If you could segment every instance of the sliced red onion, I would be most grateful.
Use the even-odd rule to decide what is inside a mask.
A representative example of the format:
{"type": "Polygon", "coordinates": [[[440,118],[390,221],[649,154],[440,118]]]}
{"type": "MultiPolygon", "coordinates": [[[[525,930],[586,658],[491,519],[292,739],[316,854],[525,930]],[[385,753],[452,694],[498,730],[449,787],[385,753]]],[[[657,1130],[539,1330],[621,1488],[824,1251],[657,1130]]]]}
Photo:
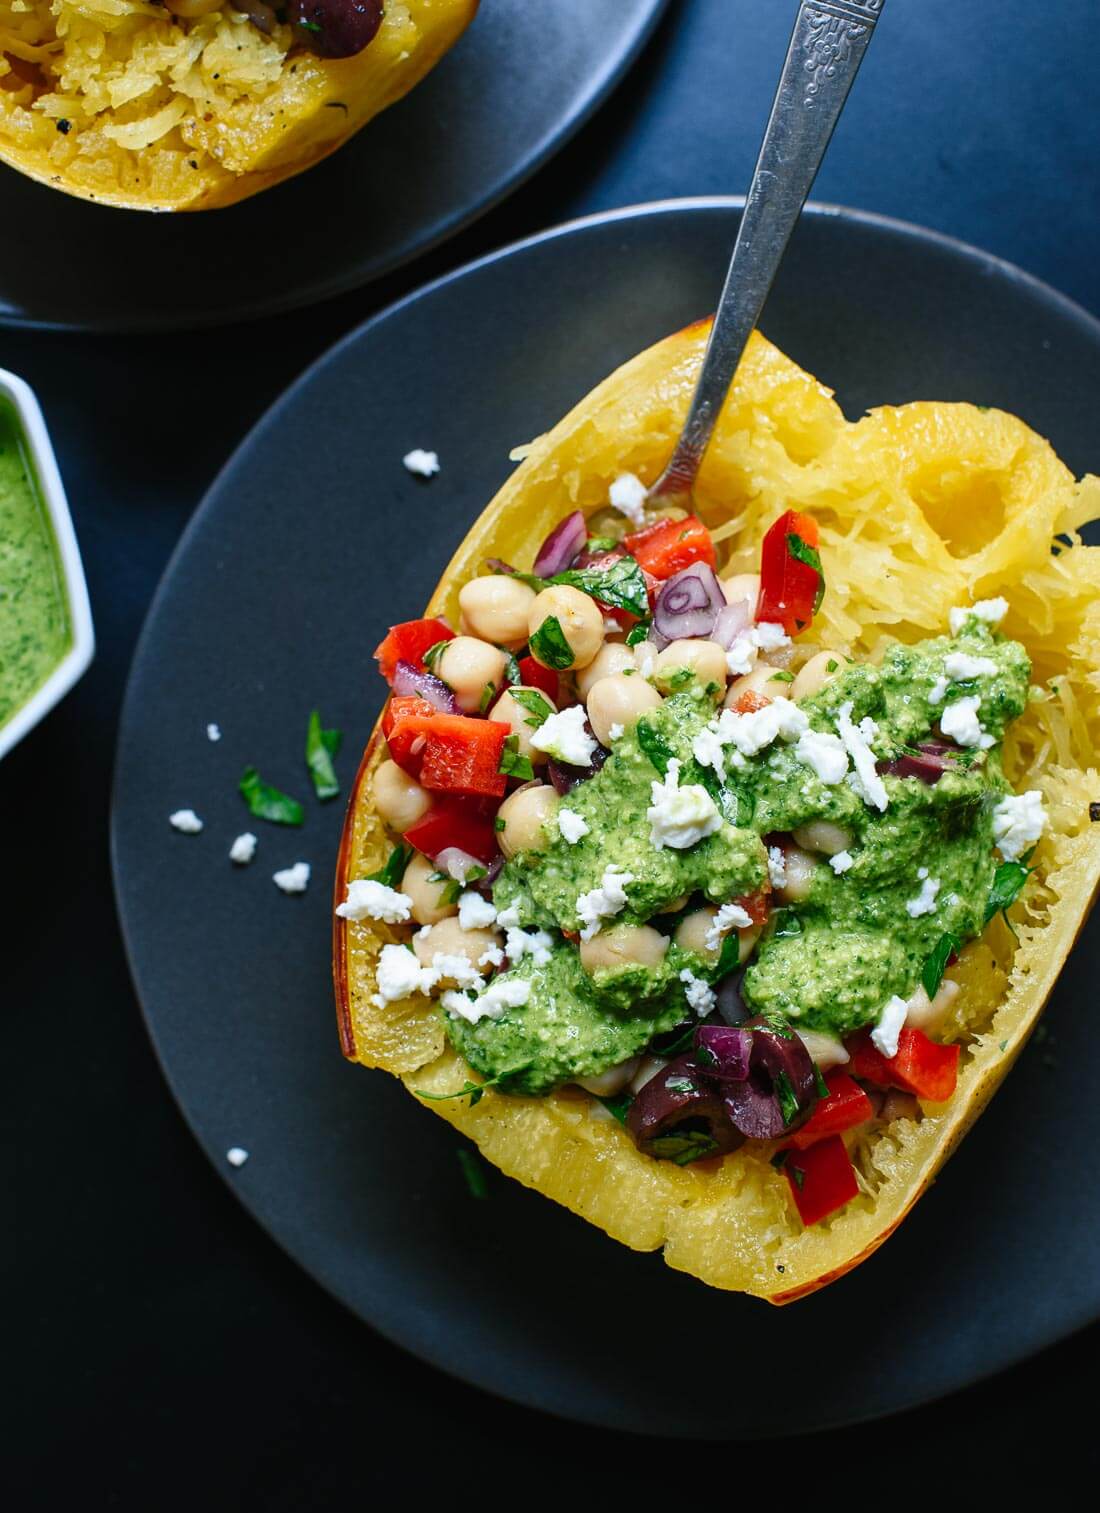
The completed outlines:
{"type": "Polygon", "coordinates": [[[654,610],[654,630],[668,642],[680,639],[705,638],[711,635],[719,612],[727,605],[716,575],[707,564],[696,562],[668,579],[659,593],[654,610]]]}
{"type": "Polygon", "coordinates": [[[684,1164],[694,1158],[728,1153],[743,1143],[744,1137],[735,1130],[724,1113],[722,1099],[702,1074],[690,1055],[683,1055],[671,1061],[644,1084],[631,1105],[625,1125],[640,1149],[650,1155],[684,1164]]]}
{"type": "Polygon", "coordinates": [[[460,883],[464,883],[471,870],[484,868],[484,864],[477,858],[457,846],[449,846],[441,849],[433,859],[436,868],[460,883]]]}
{"type": "Polygon", "coordinates": [[[730,649],[738,636],[750,628],[753,622],[752,606],[746,599],[728,604],[719,610],[709,637],[726,650],[730,649]]]}
{"type": "Polygon", "coordinates": [[[920,742],[917,747],[918,755],[906,753],[892,760],[883,760],[876,763],[876,771],[903,777],[915,777],[929,785],[934,785],[946,772],[957,770],[959,763],[957,759],[962,750],[957,746],[939,742],[920,742]]]}
{"type": "Polygon", "coordinates": [[[698,1026],[695,1036],[695,1058],[710,1079],[721,1082],[743,1081],[749,1076],[752,1041],[752,1032],[742,1027],[735,1028],[725,1025],[706,1024],[698,1026]]]}
{"type": "Polygon", "coordinates": [[[583,548],[587,539],[587,529],[584,515],[578,510],[565,518],[550,534],[543,543],[535,560],[532,571],[537,576],[545,578],[551,577],[569,568],[583,548]]]}
{"type": "Polygon", "coordinates": [[[454,714],[459,712],[455,697],[447,685],[432,673],[418,669],[410,662],[401,659],[396,666],[392,685],[394,694],[400,696],[419,696],[433,705],[440,712],[454,714]]]}
{"type": "Polygon", "coordinates": [[[725,1111],[733,1124],[745,1137],[764,1140],[777,1139],[801,1123],[813,1107],[817,1090],[813,1062],[803,1042],[795,1033],[785,1034],[772,1028],[760,1017],[747,1022],[744,1028],[752,1032],[749,1075],[745,1080],[726,1084],[723,1089],[725,1111]],[[797,1114],[787,1123],[776,1088],[777,1078],[786,1076],[797,1106],[797,1114]]]}

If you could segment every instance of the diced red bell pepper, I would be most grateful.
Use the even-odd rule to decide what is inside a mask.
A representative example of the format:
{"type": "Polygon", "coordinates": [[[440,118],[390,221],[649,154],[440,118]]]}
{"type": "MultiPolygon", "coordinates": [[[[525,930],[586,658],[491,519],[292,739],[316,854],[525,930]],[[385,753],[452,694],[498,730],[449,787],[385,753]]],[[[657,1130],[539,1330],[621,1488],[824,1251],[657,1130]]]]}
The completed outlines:
{"type": "Polygon", "coordinates": [[[432,704],[416,696],[391,697],[383,714],[382,725],[392,760],[411,776],[419,778],[422,760],[423,746],[417,746],[416,752],[412,749],[422,734],[421,722],[433,718],[437,712],[432,704]]]}
{"type": "Polygon", "coordinates": [[[509,733],[508,726],[481,718],[441,713],[425,701],[414,698],[391,699],[383,725],[392,759],[429,790],[501,799],[506,789],[506,776],[498,771],[504,744],[509,733]]]}
{"type": "Polygon", "coordinates": [[[404,833],[404,840],[434,861],[441,851],[449,847],[457,847],[488,866],[497,857],[498,845],[493,822],[495,805],[484,800],[442,796],[434,801],[430,809],[404,833]]]}
{"type": "Polygon", "coordinates": [[[769,529],[764,538],[761,555],[761,586],[755,617],[758,622],[781,623],[789,635],[795,635],[811,623],[824,591],[824,579],[817,553],[819,534],[817,522],[812,516],[787,510],[769,529]]]}
{"type": "Polygon", "coordinates": [[[790,1142],[796,1149],[805,1150],[827,1136],[840,1133],[865,1122],[872,1117],[874,1110],[868,1094],[844,1071],[834,1067],[824,1078],[829,1094],[818,1102],[810,1119],[793,1134],[790,1142]]]}
{"type": "Polygon", "coordinates": [[[381,674],[391,685],[397,663],[403,660],[410,663],[419,670],[424,670],[423,656],[428,649],[440,641],[452,639],[455,633],[442,621],[431,617],[397,624],[391,627],[387,635],[375,650],[374,655],[378,661],[381,674]]]}
{"type": "Polygon", "coordinates": [[[952,1096],[956,1088],[960,1048],[958,1044],[944,1045],[933,1041],[920,1029],[903,1027],[899,1034],[898,1051],[895,1057],[887,1060],[871,1043],[869,1030],[861,1031],[846,1042],[850,1055],[849,1069],[853,1075],[880,1087],[895,1087],[932,1102],[943,1102],[952,1096]]]}
{"type": "Polygon", "coordinates": [[[751,689],[739,695],[733,706],[736,713],[741,714],[758,712],[772,702],[769,697],[751,689]]]}
{"type": "Polygon", "coordinates": [[[560,696],[558,672],[544,666],[531,656],[525,656],[517,660],[522,686],[531,687],[541,690],[558,707],[560,696]]]}
{"type": "Polygon", "coordinates": [[[716,552],[708,529],[697,517],[689,516],[680,520],[661,520],[639,532],[628,535],[623,544],[647,574],[658,580],[665,580],[695,562],[704,562],[713,569],[717,564],[716,552]]]}
{"type": "Polygon", "coordinates": [[[803,1225],[814,1224],[844,1205],[858,1194],[858,1186],[853,1165],[840,1134],[833,1134],[819,1141],[806,1150],[790,1151],[783,1166],[803,1225]]]}
{"type": "Polygon", "coordinates": [[[769,898],[769,889],[763,888],[755,893],[737,898],[734,902],[745,910],[754,924],[761,925],[766,922],[770,911],[769,898]]]}

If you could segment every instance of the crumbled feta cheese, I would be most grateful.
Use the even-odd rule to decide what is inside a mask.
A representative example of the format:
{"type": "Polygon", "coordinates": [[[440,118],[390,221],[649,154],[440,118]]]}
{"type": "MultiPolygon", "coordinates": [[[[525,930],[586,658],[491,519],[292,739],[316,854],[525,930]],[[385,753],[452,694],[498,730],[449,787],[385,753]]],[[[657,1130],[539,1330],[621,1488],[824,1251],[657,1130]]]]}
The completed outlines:
{"type": "Polygon", "coordinates": [[[505,959],[505,953],[501,946],[493,943],[486,949],[478,959],[478,966],[498,968],[502,965],[505,959]]]}
{"type": "Polygon", "coordinates": [[[189,834],[196,834],[201,832],[204,827],[203,822],[198,816],[193,809],[183,809],[173,812],[169,817],[169,822],[171,826],[182,833],[189,834]]]}
{"type": "Polygon", "coordinates": [[[498,911],[496,924],[499,928],[506,929],[519,926],[520,918],[518,906],[514,904],[498,911]]]}
{"type": "Polygon", "coordinates": [[[608,735],[609,740],[614,743],[621,739],[624,733],[624,725],[615,721],[609,728],[608,735]]]}
{"type": "Polygon", "coordinates": [[[443,994],[441,1001],[445,1011],[475,1023],[484,1018],[498,1019],[510,1008],[521,1007],[528,1001],[532,986],[530,981],[505,975],[496,979],[473,1001],[463,993],[450,991],[443,994]]]}
{"type": "Polygon", "coordinates": [[[819,732],[809,728],[800,735],[794,749],[795,758],[802,764],[811,768],[822,783],[833,785],[842,782],[848,771],[848,752],[842,740],[830,732],[819,732]]]}
{"type": "Polygon", "coordinates": [[[767,851],[768,861],[769,881],[773,889],[780,889],[785,886],[787,879],[785,854],[782,848],[778,846],[770,846],[767,851]]]}
{"type": "Polygon", "coordinates": [[[617,915],[625,906],[627,901],[625,887],[635,880],[632,874],[610,863],[605,869],[600,886],[579,895],[576,901],[576,913],[582,925],[581,938],[585,940],[591,939],[598,931],[602,920],[617,915]]]}
{"type": "Polygon", "coordinates": [[[980,601],[972,605],[952,608],[949,615],[950,628],[953,635],[958,635],[969,618],[975,618],[983,621],[992,626],[998,625],[1008,611],[1007,601],[1002,597],[992,599],[980,601]]]}
{"type": "Polygon", "coordinates": [[[695,976],[689,969],[685,968],[679,973],[679,980],[685,984],[685,997],[688,1005],[701,1019],[713,1011],[716,1001],[715,991],[705,981],[695,976]]]}
{"type": "Polygon", "coordinates": [[[854,859],[846,849],[832,855],[829,859],[829,865],[837,876],[841,875],[850,869],[854,864],[854,859]]]}
{"type": "Polygon", "coordinates": [[[212,742],[218,742],[221,738],[221,730],[217,723],[212,722],[207,724],[206,729],[207,739],[212,742]]]}
{"type": "Polygon", "coordinates": [[[491,927],[496,922],[497,912],[491,900],[486,898],[476,891],[470,890],[461,894],[458,901],[458,916],[460,928],[464,930],[482,929],[491,927]]]}
{"type": "Polygon", "coordinates": [[[886,1059],[892,1059],[897,1055],[900,1030],[904,1025],[907,1009],[907,1003],[897,995],[893,995],[882,1008],[877,1024],[871,1033],[872,1044],[886,1059]]]}
{"type": "Polygon", "coordinates": [[[432,987],[444,981],[452,982],[462,989],[471,988],[479,992],[485,985],[485,979],[463,952],[439,952],[432,955],[428,969],[434,979],[430,985],[432,987]]]}
{"type": "Polygon", "coordinates": [[[645,813],[650,825],[650,839],[655,848],[686,849],[721,828],[722,819],[712,798],[702,785],[679,786],[681,763],[678,759],[671,759],[664,780],[651,782],[652,803],[645,813]]]}
{"type": "Polygon", "coordinates": [[[929,877],[928,868],[922,867],[918,869],[918,878],[921,882],[921,887],[915,898],[906,901],[905,908],[909,917],[915,919],[934,912],[937,898],[941,885],[940,880],[929,877]]]}
{"type": "Polygon", "coordinates": [[[852,788],[863,801],[882,812],[888,807],[888,798],[884,784],[875,769],[875,756],[870,744],[878,732],[874,721],[865,717],[857,727],[851,720],[853,705],[850,700],[839,708],[836,719],[837,729],[855,769],[848,779],[852,788]]]}
{"type": "Polygon", "coordinates": [[[759,710],[742,713],[726,709],[697,736],[693,743],[693,754],[701,765],[712,767],[720,777],[725,775],[725,761],[723,748],[734,747],[733,766],[743,766],[744,758],[753,756],[780,737],[787,741],[795,741],[809,728],[807,716],[798,706],[781,695],[759,710]]]}
{"type": "Polygon", "coordinates": [[[310,880],[311,870],[310,864],[305,862],[298,862],[290,867],[273,873],[273,880],[278,888],[286,894],[299,894],[305,891],[310,880]]]}
{"type": "Polygon", "coordinates": [[[417,476],[428,478],[440,472],[440,465],[438,453],[418,448],[414,448],[403,457],[403,464],[407,471],[417,476]]]}
{"type": "Polygon", "coordinates": [[[751,628],[740,632],[733,639],[726,656],[727,668],[731,676],[743,676],[751,672],[757,660],[758,646],[754,632],[751,628]]]}
{"type": "Polygon", "coordinates": [[[742,929],[750,927],[752,923],[751,917],[741,905],[731,902],[721,905],[707,931],[704,944],[707,950],[714,951],[719,949],[724,936],[734,929],[742,929]]]}
{"type": "Polygon", "coordinates": [[[1046,817],[1041,794],[1038,790],[1031,790],[1019,795],[1007,795],[1000,800],[992,812],[994,843],[1006,860],[1016,860],[1041,837],[1045,826],[1046,817]]]}
{"type": "Polygon", "coordinates": [[[346,900],[338,905],[335,910],[336,915],[347,920],[358,921],[369,918],[390,923],[404,922],[410,918],[413,901],[406,895],[376,880],[366,879],[357,879],[348,883],[346,900]]]}
{"type": "Polygon", "coordinates": [[[229,857],[232,862],[238,865],[246,865],[251,862],[257,849],[258,841],[256,835],[250,832],[244,832],[235,838],[229,851],[229,857]]]}
{"type": "Polygon", "coordinates": [[[627,472],[618,476],[612,483],[609,490],[609,502],[637,527],[642,526],[647,495],[646,486],[634,474],[627,472]]]}
{"type": "Polygon", "coordinates": [[[572,809],[561,807],[557,812],[557,818],[559,831],[565,841],[571,845],[578,843],[583,837],[589,833],[589,826],[582,816],[572,809]]]}
{"type": "Polygon", "coordinates": [[[505,952],[510,962],[514,965],[529,955],[535,965],[545,965],[551,960],[553,938],[548,932],[541,930],[526,931],[518,927],[511,927],[506,931],[505,952]]]}
{"type": "Polygon", "coordinates": [[[943,701],[950,681],[946,675],[939,675],[931,686],[928,696],[929,703],[935,705],[943,701]]]}
{"type": "Polygon", "coordinates": [[[791,645],[791,638],[786,632],[782,624],[770,622],[759,622],[755,627],[756,642],[759,649],[764,652],[773,651],[791,645]]]}
{"type": "Polygon", "coordinates": [[[537,730],[533,731],[530,738],[532,746],[559,761],[572,766],[585,767],[591,762],[597,744],[586,728],[586,713],[584,707],[578,704],[548,716],[537,730]]]}
{"type": "Polygon", "coordinates": [[[976,694],[958,699],[946,706],[939,722],[942,733],[964,747],[971,748],[987,749],[994,744],[994,737],[983,730],[978,718],[980,699],[976,694]]]}
{"type": "Polygon", "coordinates": [[[997,672],[997,664],[989,657],[973,656],[963,652],[952,652],[946,656],[944,664],[945,673],[951,680],[956,681],[995,676],[997,672]]]}
{"type": "Polygon", "coordinates": [[[229,1148],[226,1152],[226,1159],[231,1166],[238,1168],[242,1166],[249,1158],[249,1152],[245,1149],[237,1146],[229,1148]]]}
{"type": "Polygon", "coordinates": [[[408,997],[415,993],[429,993],[438,979],[431,967],[422,967],[416,955],[403,945],[387,944],[382,947],[376,971],[377,991],[371,999],[376,1006],[383,1007],[388,1003],[408,997]]]}

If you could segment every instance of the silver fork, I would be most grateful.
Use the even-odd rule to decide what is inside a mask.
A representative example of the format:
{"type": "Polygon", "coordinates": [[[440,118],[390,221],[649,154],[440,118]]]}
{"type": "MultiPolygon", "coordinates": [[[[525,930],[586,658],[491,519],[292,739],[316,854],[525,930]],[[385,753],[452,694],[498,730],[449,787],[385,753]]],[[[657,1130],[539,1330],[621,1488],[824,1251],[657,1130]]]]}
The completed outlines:
{"type": "Polygon", "coordinates": [[[727,275],[687,418],[667,467],[648,493],[651,500],[690,499],[695,478],[751,332],[756,324],[886,0],[802,0],[746,201],[727,275]]]}

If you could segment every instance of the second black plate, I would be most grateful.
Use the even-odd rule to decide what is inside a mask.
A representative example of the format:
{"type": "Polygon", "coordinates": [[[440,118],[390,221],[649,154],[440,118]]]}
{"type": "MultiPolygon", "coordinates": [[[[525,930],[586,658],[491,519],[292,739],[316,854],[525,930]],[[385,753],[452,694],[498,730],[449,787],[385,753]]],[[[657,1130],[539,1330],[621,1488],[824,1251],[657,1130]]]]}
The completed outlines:
{"type": "MultiPolygon", "coordinates": [[[[1032,1045],[930,1194],[883,1249],[837,1284],[786,1309],[710,1290],[651,1256],[634,1254],[543,1198],[490,1172],[490,1201],[474,1202],[462,1182],[455,1134],[385,1075],[342,1064],[337,1047],[329,963],[331,877],[342,812],[310,802],[303,831],[251,823],[235,789],[246,761],[292,793],[306,789],[302,738],[311,706],[348,736],[339,767],[347,784],[382,698],[370,653],[388,623],[419,612],[455,545],[509,471],[508,449],[544,431],[620,361],[713,308],[737,224],[733,204],[706,202],[652,207],[564,227],[446,277],[353,333],[310,370],[256,428],[218,479],[178,549],[151,611],[134,663],[121,729],[113,820],[116,889],[137,988],[168,1079],[199,1140],[250,1210],[288,1252],[360,1317],[420,1356],[478,1385],[558,1414],[646,1433],[723,1438],[812,1430],[892,1412],[975,1381],[1100,1315],[1100,1188],[1093,1178],[1089,1112],[1100,1097],[1092,1028],[1100,930],[1088,929],[1057,986],[1045,1047],[1032,1045]],[[422,485],[401,469],[401,454],[417,444],[440,451],[443,473],[422,485]],[[270,874],[302,858],[315,870],[304,898],[281,896],[270,874]],[[226,855],[234,834],[259,829],[260,850],[251,868],[235,872],[226,855]],[[194,838],[170,830],[168,812],[194,805],[207,827],[194,838]],[[252,1154],[235,1172],[224,1157],[235,1144],[252,1154]],[[209,720],[221,723],[222,741],[205,740],[209,720]]],[[[836,389],[847,413],[917,398],[968,399],[1013,410],[1046,435],[1077,473],[1097,465],[1100,324],[1017,270],[940,237],[874,218],[819,209],[804,215],[762,322],[769,337],[836,389]]]]}
{"type": "Polygon", "coordinates": [[[411,259],[458,231],[513,190],[576,130],[625,72],[651,31],[668,0],[483,0],[474,22],[450,54],[408,97],[370,123],[334,155],[298,177],[239,204],[219,211],[160,215],[107,208],[72,198],[0,165],[0,226],[18,229],[5,242],[0,268],[0,323],[105,331],[184,329],[251,318],[307,305],[356,287],[411,259]]]}

